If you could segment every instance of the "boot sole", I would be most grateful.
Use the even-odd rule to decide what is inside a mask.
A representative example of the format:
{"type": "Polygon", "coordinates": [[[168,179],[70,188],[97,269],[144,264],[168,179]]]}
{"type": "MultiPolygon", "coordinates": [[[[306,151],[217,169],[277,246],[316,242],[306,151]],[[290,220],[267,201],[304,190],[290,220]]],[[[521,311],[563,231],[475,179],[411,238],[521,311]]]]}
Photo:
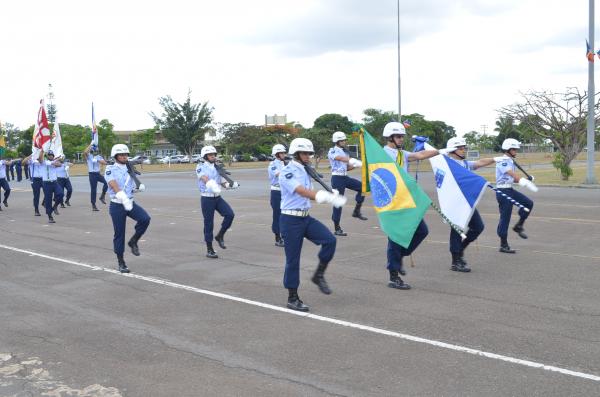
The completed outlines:
{"type": "Polygon", "coordinates": [[[401,286],[398,286],[397,284],[390,282],[389,284],[388,282],[388,287],[395,289],[404,290],[408,290],[412,288],[409,285],[405,284],[401,286]]]}
{"type": "Polygon", "coordinates": [[[303,308],[299,308],[295,306],[288,303],[286,306],[287,306],[287,308],[297,311],[303,312],[307,312],[309,311],[309,307],[303,308]]]}

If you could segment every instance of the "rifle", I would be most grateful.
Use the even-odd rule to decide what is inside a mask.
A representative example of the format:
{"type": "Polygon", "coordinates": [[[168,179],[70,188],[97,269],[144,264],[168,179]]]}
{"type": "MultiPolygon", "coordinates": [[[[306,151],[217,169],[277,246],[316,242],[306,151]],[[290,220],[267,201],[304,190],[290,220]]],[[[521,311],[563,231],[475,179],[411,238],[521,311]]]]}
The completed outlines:
{"type": "MultiPolygon", "coordinates": [[[[229,176],[231,173],[225,169],[223,164],[221,163],[215,163],[215,168],[221,177],[226,180],[229,184],[231,186],[233,186],[234,182],[229,176]]],[[[239,187],[239,182],[238,185],[239,187]]]]}
{"type": "Polygon", "coordinates": [[[309,164],[305,164],[304,167],[308,175],[314,179],[317,182],[326,190],[331,193],[333,193],[333,192],[332,188],[325,183],[322,178],[324,176],[320,174],[309,164]]]}
{"type": "Polygon", "coordinates": [[[513,162],[517,168],[521,171],[522,171],[529,181],[533,181],[534,178],[529,174],[516,162],[514,158],[513,157],[513,162]]]}
{"type": "Polygon", "coordinates": [[[131,178],[134,182],[136,186],[136,190],[141,188],[139,187],[143,185],[139,179],[138,179],[137,175],[141,175],[141,174],[135,167],[132,163],[128,161],[126,164],[128,173],[131,178]]]}

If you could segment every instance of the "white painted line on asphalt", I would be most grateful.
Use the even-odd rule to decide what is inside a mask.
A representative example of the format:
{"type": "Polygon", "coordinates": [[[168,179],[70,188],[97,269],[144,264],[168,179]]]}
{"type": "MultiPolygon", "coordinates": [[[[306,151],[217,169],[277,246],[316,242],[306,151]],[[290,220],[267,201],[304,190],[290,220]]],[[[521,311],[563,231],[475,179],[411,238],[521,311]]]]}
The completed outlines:
{"type": "Polygon", "coordinates": [[[466,347],[388,330],[323,316],[296,311],[262,302],[247,299],[177,283],[158,278],[145,276],[131,273],[127,274],[122,274],[117,270],[96,266],[13,247],[0,244],[0,248],[15,252],[27,254],[33,256],[78,266],[95,271],[100,270],[109,273],[188,291],[263,308],[296,316],[365,331],[373,333],[428,345],[510,363],[559,373],[566,375],[600,382],[600,376],[571,370],[536,362],[470,348],[466,347]]]}

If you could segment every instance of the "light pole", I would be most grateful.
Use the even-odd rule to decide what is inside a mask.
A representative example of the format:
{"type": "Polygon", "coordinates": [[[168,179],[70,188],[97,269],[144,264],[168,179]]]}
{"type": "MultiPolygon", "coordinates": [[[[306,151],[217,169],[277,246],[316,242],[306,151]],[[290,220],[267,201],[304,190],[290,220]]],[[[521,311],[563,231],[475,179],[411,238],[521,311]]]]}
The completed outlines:
{"type": "MultiPolygon", "coordinates": [[[[594,165],[595,141],[595,96],[594,73],[594,65],[593,61],[588,61],[588,111],[587,134],[587,175],[585,183],[588,184],[596,184],[597,182],[594,173],[594,165]]],[[[594,4],[595,0],[589,0],[589,44],[593,53],[594,50],[594,4]]]]}

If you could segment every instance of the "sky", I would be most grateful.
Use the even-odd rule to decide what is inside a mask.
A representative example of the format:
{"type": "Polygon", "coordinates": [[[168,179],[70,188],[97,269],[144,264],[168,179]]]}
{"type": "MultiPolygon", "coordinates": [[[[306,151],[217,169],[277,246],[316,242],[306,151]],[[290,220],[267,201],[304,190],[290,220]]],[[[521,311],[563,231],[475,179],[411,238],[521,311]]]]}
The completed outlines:
{"type": "MultiPolygon", "coordinates": [[[[109,119],[117,130],[136,130],[154,126],[149,112],[161,113],[158,98],[169,94],[177,102],[184,101],[189,89],[193,102],[208,102],[214,109],[214,123],[264,123],[264,115],[286,114],[289,120],[310,128],[317,117],[325,113],[338,113],[360,122],[365,108],[398,111],[397,0],[243,0],[197,1],[172,0],[34,1],[0,1],[0,120],[25,129],[35,122],[40,99],[47,96],[49,83],[53,84],[58,122],[91,125],[91,101],[95,105],[96,120],[109,119]]],[[[441,120],[454,127],[459,136],[471,130],[492,133],[499,108],[520,101],[519,93],[531,90],[561,91],[570,86],[586,90],[588,63],[585,57],[585,40],[588,34],[588,0],[400,0],[400,63],[402,114],[420,113],[430,120],[441,120]]]]}

